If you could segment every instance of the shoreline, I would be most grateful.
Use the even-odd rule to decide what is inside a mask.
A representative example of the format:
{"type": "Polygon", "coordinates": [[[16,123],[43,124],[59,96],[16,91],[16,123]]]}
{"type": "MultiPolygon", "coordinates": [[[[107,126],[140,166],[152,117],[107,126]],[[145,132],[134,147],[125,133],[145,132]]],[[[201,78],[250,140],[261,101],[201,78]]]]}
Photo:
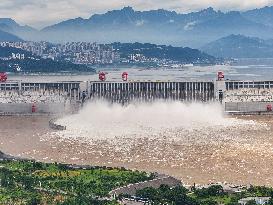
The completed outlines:
{"type": "MultiPolygon", "coordinates": [[[[48,162],[32,159],[17,157],[10,155],[4,153],[0,151],[0,161],[9,160],[13,161],[32,162],[38,162],[46,164],[53,164],[55,163],[63,165],[68,169],[76,169],[74,170],[81,169],[86,170],[95,168],[96,169],[100,168],[107,169],[123,169],[131,171],[137,171],[133,170],[122,167],[109,167],[105,166],[89,165],[70,164],[64,163],[52,162],[48,162]]],[[[173,176],[168,175],[155,172],[154,173],[146,172],[149,174],[154,174],[155,178],[148,181],[140,182],[134,184],[130,184],[126,186],[120,187],[111,191],[110,193],[114,194],[119,191],[128,187],[130,187],[136,185],[163,179],[169,178],[173,181],[177,181],[175,183],[181,182],[181,186],[182,185],[187,188],[188,188],[194,185],[192,184],[184,184],[182,180],[179,180],[173,176]]],[[[218,184],[219,185],[233,187],[246,187],[250,185],[242,184],[234,184],[225,181],[221,182],[204,184],[196,184],[194,183],[195,186],[200,188],[204,187],[218,184]]],[[[144,170],[136,170],[138,171],[142,171],[144,170]]]]}
{"type": "MultiPolygon", "coordinates": [[[[68,139],[61,139],[56,136],[56,131],[50,129],[48,123],[52,118],[48,116],[2,116],[0,119],[1,138],[0,149],[14,156],[25,158],[33,159],[44,162],[56,162],[83,165],[92,164],[100,166],[123,167],[134,170],[134,169],[151,172],[160,172],[180,179],[186,184],[205,184],[228,181],[232,184],[249,184],[273,186],[272,176],[268,170],[272,165],[272,157],[270,146],[273,142],[270,136],[270,130],[257,131],[253,131],[249,128],[238,131],[238,138],[244,140],[242,144],[228,140],[229,138],[223,140],[215,138],[222,133],[208,131],[208,138],[198,139],[192,134],[187,138],[176,141],[165,139],[131,139],[116,141],[117,145],[112,144],[106,141],[93,141],[87,142],[68,139]],[[130,142],[129,146],[131,150],[127,150],[126,146],[121,144],[125,142],[130,142]]],[[[251,116],[237,116],[238,119],[251,120],[261,123],[267,122],[269,126],[273,126],[273,120],[271,115],[251,116]]],[[[228,130],[232,140],[238,140],[233,136],[235,130],[228,130]]]]}

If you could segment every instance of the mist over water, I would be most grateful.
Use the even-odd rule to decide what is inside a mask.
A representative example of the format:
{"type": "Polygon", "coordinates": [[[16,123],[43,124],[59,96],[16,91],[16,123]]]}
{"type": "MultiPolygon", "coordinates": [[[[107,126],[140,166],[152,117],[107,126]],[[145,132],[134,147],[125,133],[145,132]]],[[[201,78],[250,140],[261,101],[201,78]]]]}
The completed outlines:
{"type": "Polygon", "coordinates": [[[183,132],[185,131],[190,132],[198,132],[198,130],[203,131],[207,129],[221,129],[229,127],[235,127],[255,125],[254,121],[241,120],[225,116],[221,106],[219,103],[204,104],[200,103],[195,103],[187,104],[180,102],[174,102],[158,101],[151,103],[131,104],[127,106],[123,106],[119,104],[111,104],[104,101],[94,101],[85,105],[81,111],[77,114],[65,117],[60,120],[56,123],[67,126],[67,130],[59,133],[62,137],[78,139],[82,138],[91,140],[120,138],[141,137],[157,137],[169,135],[173,137],[176,131],[183,132]]]}

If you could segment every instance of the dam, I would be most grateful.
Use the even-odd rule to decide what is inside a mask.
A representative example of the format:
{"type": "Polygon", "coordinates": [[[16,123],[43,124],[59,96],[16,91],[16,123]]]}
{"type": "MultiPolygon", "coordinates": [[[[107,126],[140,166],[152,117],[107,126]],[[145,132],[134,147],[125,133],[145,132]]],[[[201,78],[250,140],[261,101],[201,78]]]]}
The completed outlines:
{"type": "Polygon", "coordinates": [[[36,113],[43,114],[56,114],[70,112],[71,110],[75,110],[78,106],[78,102],[80,99],[80,82],[72,81],[74,82],[32,82],[10,81],[0,83],[0,115],[21,114],[32,114],[36,113]]]}
{"type": "Polygon", "coordinates": [[[273,106],[273,81],[237,81],[225,80],[221,78],[217,80],[207,81],[73,81],[39,82],[8,81],[0,83],[0,114],[14,114],[12,113],[22,114],[29,113],[27,114],[40,113],[64,113],[76,110],[84,103],[91,100],[100,99],[115,103],[127,104],[131,102],[151,102],[157,100],[173,100],[187,102],[200,102],[207,103],[217,101],[221,102],[226,112],[252,112],[250,111],[260,112],[267,111],[267,106],[273,106]],[[33,106],[35,106],[35,110],[32,110],[33,106]]]}
{"type": "Polygon", "coordinates": [[[89,97],[99,99],[101,98],[112,102],[123,103],[128,103],[134,101],[146,102],[150,102],[157,99],[161,99],[185,101],[197,101],[208,102],[214,100],[214,82],[157,82],[90,82],[90,88],[89,97]]]}

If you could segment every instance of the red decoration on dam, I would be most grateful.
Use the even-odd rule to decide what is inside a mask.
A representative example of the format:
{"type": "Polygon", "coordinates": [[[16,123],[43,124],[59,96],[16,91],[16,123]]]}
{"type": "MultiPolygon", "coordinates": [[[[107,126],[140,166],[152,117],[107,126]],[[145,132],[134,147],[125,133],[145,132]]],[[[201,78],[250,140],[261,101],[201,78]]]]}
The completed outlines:
{"type": "Polygon", "coordinates": [[[218,73],[218,81],[224,80],[224,72],[220,71],[218,73]]]}
{"type": "Polygon", "coordinates": [[[123,72],[122,75],[122,79],[123,81],[127,81],[128,79],[128,73],[127,72],[123,72]]]}
{"type": "Polygon", "coordinates": [[[267,110],[268,112],[272,112],[272,105],[270,104],[267,105],[267,110]]]}
{"type": "Polygon", "coordinates": [[[99,72],[99,80],[101,81],[105,81],[106,79],[106,73],[104,72],[99,72]]]}
{"type": "Polygon", "coordinates": [[[36,105],[34,103],[32,106],[32,113],[35,113],[36,111],[36,105]]]}
{"type": "Polygon", "coordinates": [[[6,82],[7,80],[7,74],[4,72],[0,72],[0,82],[6,82]]]}

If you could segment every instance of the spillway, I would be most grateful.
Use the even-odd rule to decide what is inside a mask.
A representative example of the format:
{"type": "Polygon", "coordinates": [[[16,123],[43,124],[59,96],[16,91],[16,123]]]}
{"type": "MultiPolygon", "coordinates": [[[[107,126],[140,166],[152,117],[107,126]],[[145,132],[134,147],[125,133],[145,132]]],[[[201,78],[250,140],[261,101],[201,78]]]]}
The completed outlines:
{"type": "Polygon", "coordinates": [[[113,102],[118,103],[127,103],[133,101],[147,102],[156,100],[161,99],[165,99],[181,101],[201,101],[206,102],[214,100],[214,82],[91,82],[90,87],[89,98],[94,99],[102,99],[113,102]]]}
{"type": "Polygon", "coordinates": [[[208,102],[219,101],[223,103],[226,111],[231,112],[265,112],[267,106],[273,106],[273,81],[245,81],[214,80],[210,81],[114,81],[73,81],[51,82],[38,82],[9,81],[0,83],[0,113],[31,113],[31,107],[34,103],[38,106],[37,112],[45,113],[64,112],[72,107],[76,107],[74,110],[82,104],[95,99],[104,100],[113,103],[120,103],[124,105],[134,102],[152,102],[158,100],[190,102],[208,102]]]}

